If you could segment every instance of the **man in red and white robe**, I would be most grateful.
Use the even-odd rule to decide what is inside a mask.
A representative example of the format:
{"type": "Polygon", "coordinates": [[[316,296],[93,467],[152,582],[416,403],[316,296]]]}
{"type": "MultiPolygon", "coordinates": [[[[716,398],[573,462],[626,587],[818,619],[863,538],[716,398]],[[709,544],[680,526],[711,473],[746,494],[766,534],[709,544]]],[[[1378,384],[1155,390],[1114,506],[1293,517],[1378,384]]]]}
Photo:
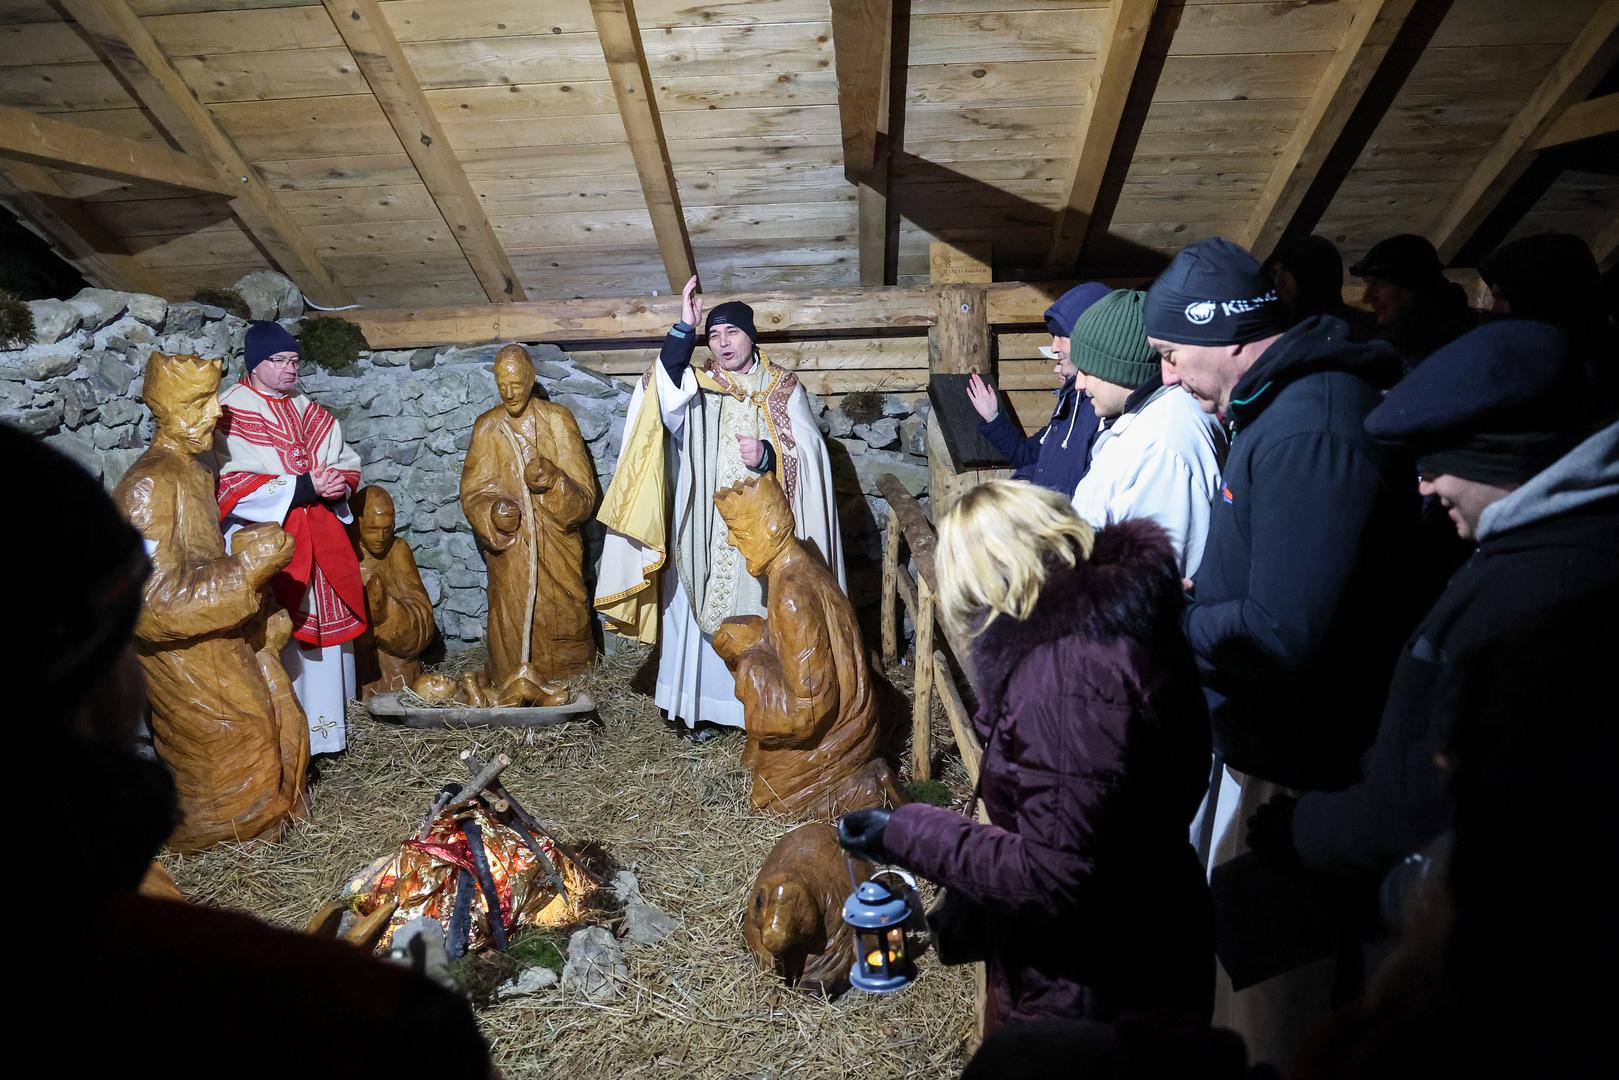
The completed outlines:
{"type": "Polygon", "coordinates": [[[246,377],[220,395],[223,415],[217,426],[215,444],[220,512],[228,548],[233,533],[249,523],[278,522],[296,542],[292,563],[272,580],[275,596],[293,617],[293,633],[282,658],[309,721],[312,754],[339,752],[346,746],[345,713],[347,702],[357,696],[353,643],[366,629],[364,591],[357,555],[345,527],[353,519],[347,500],[360,484],[360,458],[343,440],[340,425],[330,412],[297,392],[298,358],[296,339],[276,322],[253,322],[245,336],[246,377]]]}

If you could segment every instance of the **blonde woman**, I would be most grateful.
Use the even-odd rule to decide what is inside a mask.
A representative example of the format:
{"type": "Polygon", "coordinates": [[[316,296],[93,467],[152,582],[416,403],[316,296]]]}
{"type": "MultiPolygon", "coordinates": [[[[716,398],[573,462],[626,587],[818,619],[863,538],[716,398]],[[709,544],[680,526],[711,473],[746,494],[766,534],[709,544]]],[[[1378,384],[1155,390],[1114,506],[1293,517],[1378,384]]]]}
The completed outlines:
{"type": "Polygon", "coordinates": [[[987,1028],[1015,1019],[1065,1018],[1110,1021],[1130,1013],[1167,1012],[1207,1020],[1213,993],[1213,929],[1207,889],[1186,831],[1205,786],[1211,734],[1193,663],[1178,628],[1181,593],[1175,554],[1163,530],[1148,520],[1130,520],[1094,532],[1062,494],[1010,481],[992,481],[969,491],[941,520],[936,561],[944,616],[970,637],[980,706],[973,723],[985,748],[979,785],[989,825],[951,810],[919,804],[847,814],[839,825],[844,847],[866,858],[898,864],[947,887],[950,897],[934,924],[943,959],[985,959],[989,990],[987,1028]]]}

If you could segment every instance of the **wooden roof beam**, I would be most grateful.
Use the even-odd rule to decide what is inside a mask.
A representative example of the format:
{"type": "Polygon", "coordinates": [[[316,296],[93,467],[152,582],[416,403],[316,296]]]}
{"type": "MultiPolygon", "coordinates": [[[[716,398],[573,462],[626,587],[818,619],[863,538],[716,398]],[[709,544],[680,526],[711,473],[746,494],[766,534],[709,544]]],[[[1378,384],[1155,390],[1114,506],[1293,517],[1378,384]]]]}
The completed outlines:
{"type": "Polygon", "coordinates": [[[1546,131],[1535,142],[1532,149],[1540,151],[1619,132],[1619,92],[1570,105],[1546,131]]]}
{"type": "Polygon", "coordinates": [[[43,236],[59,255],[81,272],[88,281],[100,287],[121,291],[163,295],[156,277],[92,218],[83,205],[73,200],[45,168],[21,162],[9,162],[0,173],[0,202],[6,203],[19,218],[43,236]]]}
{"type": "Polygon", "coordinates": [[[192,91],[125,0],[56,0],[80,26],[104,60],[123,76],[133,94],[179,147],[210,160],[222,174],[239,181],[231,209],[274,261],[312,299],[327,306],[351,304],[354,296],[329,273],[312,242],[277,200],[274,193],[192,91]]]}
{"type": "Polygon", "coordinates": [[[91,128],[7,106],[0,106],[0,157],[128,182],[153,181],[192,191],[234,195],[239,184],[222,177],[208,162],[151,142],[143,142],[106,134],[91,128]]]}
{"type": "MultiPolygon", "coordinates": [[[[357,309],[347,316],[362,327],[371,346],[381,349],[496,341],[541,341],[577,346],[659,341],[679,315],[679,295],[650,297],[595,298],[391,309],[357,309]]],[[[761,339],[780,339],[790,336],[848,336],[879,332],[896,336],[925,334],[937,319],[937,289],[930,287],[857,287],[803,292],[771,292],[730,296],[752,305],[761,339]]],[[[1043,326],[1043,311],[1074,283],[1066,282],[984,284],[987,318],[993,327],[1034,329],[1043,326]]]]}
{"type": "Polygon", "coordinates": [[[324,0],[324,5],[443,218],[490,301],[508,302],[527,298],[521,283],[402,49],[376,0],[324,0]]]}
{"type": "Polygon", "coordinates": [[[1469,176],[1430,234],[1441,258],[1448,263],[1455,259],[1533,160],[1537,144],[1555,126],[1569,106],[1584,100],[1619,57],[1619,0],[1604,0],[1511,123],[1469,176]]]}
{"type": "Polygon", "coordinates": [[[1362,0],[1287,144],[1283,148],[1238,240],[1262,261],[1273,252],[1316,179],[1400,31],[1415,6],[1415,0],[1362,0]]]}
{"type": "Polygon", "coordinates": [[[591,7],[633,159],[635,163],[670,288],[677,294],[697,271],[661,119],[653,91],[633,0],[591,0],[591,7]]]}
{"type": "Polygon", "coordinates": [[[858,185],[858,254],[860,283],[871,287],[894,283],[897,277],[899,214],[890,201],[894,159],[903,147],[910,32],[910,0],[837,0],[833,3],[835,59],[845,155],[845,176],[858,185]]]}
{"type": "Polygon", "coordinates": [[[1118,132],[1150,25],[1157,6],[1157,0],[1112,0],[1099,55],[1092,71],[1087,99],[1081,115],[1072,176],[1055,222],[1046,260],[1047,270],[1060,273],[1071,269],[1079,258],[1095,212],[1107,164],[1118,132]]]}
{"type": "Polygon", "coordinates": [[[890,69],[889,37],[894,4],[893,0],[830,0],[835,68],[846,177],[857,184],[865,181],[875,165],[877,150],[877,136],[886,102],[884,92],[890,69]]]}

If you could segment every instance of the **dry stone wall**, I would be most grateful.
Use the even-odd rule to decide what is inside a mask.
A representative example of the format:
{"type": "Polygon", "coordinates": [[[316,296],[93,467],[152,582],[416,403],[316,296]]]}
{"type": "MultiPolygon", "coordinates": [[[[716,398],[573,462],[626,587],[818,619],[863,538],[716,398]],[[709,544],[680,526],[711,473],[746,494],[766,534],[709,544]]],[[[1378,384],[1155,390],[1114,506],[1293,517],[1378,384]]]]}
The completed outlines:
{"type": "MultiPolygon", "coordinates": [[[[481,642],[486,611],[483,565],[458,503],[459,478],[474,418],[498,403],[491,368],[499,344],[372,352],[343,370],[305,372],[301,388],[339,417],[346,438],[361,456],[364,482],[381,484],[395,496],[400,534],[415,550],[447,649],[481,642]]],[[[154,426],[141,397],[144,361],[154,351],[226,358],[226,382],[241,377],[244,321],[217,307],[89,288],[70,300],[33,300],[36,342],[0,353],[0,420],[30,432],[76,459],[111,488],[148,445],[154,426]]],[[[873,626],[887,505],[877,493],[877,477],[892,472],[916,495],[926,496],[925,403],[881,394],[859,421],[811,398],[833,462],[852,597],[873,626]]],[[[603,491],[611,481],[624,428],[630,388],[579,366],[553,345],[529,345],[543,394],[571,409],[587,442],[603,491]]],[[[238,285],[255,317],[278,318],[295,332],[303,301],[281,275],[258,273],[238,285]]],[[[592,523],[587,557],[593,567],[600,542],[600,528],[592,523]]]]}

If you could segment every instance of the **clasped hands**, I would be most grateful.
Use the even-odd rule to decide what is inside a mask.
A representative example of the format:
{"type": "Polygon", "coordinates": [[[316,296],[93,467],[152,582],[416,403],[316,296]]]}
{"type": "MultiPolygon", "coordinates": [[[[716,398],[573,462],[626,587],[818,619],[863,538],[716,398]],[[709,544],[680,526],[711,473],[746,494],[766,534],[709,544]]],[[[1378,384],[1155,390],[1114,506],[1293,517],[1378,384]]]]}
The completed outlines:
{"type": "Polygon", "coordinates": [[[339,470],[317,462],[310,471],[309,476],[316,492],[323,500],[336,500],[344,498],[349,494],[348,483],[339,470]]]}

